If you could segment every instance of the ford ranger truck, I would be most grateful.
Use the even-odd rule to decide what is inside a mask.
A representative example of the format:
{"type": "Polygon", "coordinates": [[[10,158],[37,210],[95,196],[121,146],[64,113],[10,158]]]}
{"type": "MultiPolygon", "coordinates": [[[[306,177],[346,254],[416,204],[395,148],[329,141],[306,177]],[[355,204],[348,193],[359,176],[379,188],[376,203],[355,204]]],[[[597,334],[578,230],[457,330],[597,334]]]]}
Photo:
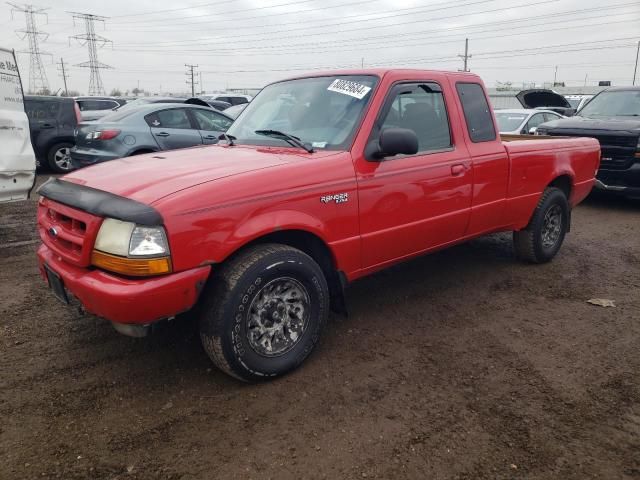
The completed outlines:
{"type": "Polygon", "coordinates": [[[500,140],[481,79],[471,73],[381,69],[319,73],[276,82],[263,89],[215,145],[129,157],[83,169],[46,183],[39,189],[38,227],[42,242],[37,253],[41,273],[58,299],[79,301],[86,311],[109,320],[121,333],[143,336],[153,324],[191,310],[198,315],[202,343],[211,360],[225,372],[246,382],[281,376],[301,364],[317,344],[330,310],[344,310],[344,289],[350,282],[407,259],[495,232],[512,231],[516,255],[529,263],[549,262],[558,252],[569,229],[572,208],[590,193],[601,155],[597,140],[589,138],[512,137],[500,140]]]}
{"type": "Polygon", "coordinates": [[[597,139],[601,146],[601,163],[596,178],[596,189],[614,193],[631,198],[640,198],[640,87],[616,87],[602,91],[591,100],[571,118],[552,121],[540,125],[536,133],[540,135],[593,137],[597,139]]]}

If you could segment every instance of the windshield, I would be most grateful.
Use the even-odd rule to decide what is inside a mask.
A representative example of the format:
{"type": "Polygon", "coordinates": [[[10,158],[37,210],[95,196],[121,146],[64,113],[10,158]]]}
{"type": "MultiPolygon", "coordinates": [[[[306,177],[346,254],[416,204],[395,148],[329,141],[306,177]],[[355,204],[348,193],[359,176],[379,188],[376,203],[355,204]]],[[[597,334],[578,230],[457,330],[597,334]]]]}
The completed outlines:
{"type": "Polygon", "coordinates": [[[501,132],[505,132],[518,130],[523,121],[527,118],[527,114],[521,114],[502,112],[497,112],[495,113],[500,133],[501,132]]]}
{"type": "Polygon", "coordinates": [[[587,117],[592,116],[640,116],[640,90],[628,90],[626,91],[605,91],[596,96],[578,112],[578,115],[587,117]]]}
{"type": "Polygon", "coordinates": [[[297,137],[303,142],[316,149],[328,149],[339,150],[348,148],[365,107],[372,95],[372,91],[378,79],[374,76],[354,75],[306,78],[280,82],[266,87],[249,104],[226,133],[235,138],[235,143],[244,144],[274,146],[283,146],[289,144],[283,137],[275,135],[266,136],[255,132],[269,130],[278,131],[297,137]]]}

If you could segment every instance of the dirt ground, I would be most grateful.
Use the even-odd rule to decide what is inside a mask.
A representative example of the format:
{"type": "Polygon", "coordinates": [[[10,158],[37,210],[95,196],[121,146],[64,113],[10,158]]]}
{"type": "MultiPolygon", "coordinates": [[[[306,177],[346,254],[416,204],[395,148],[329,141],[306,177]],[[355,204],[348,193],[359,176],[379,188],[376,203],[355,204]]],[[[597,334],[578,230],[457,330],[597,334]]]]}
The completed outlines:
{"type": "Polygon", "coordinates": [[[38,275],[34,255],[37,242],[34,201],[0,207],[0,479],[296,479],[405,478],[428,479],[640,479],[640,203],[592,197],[574,211],[573,228],[558,257],[550,265],[532,266],[514,262],[509,235],[495,235],[405,264],[353,284],[349,292],[349,317],[334,315],[317,350],[298,371],[280,380],[256,386],[244,385],[215,370],[203,351],[192,323],[185,319],[144,340],[119,336],[108,323],[65,307],[51,295],[38,275]],[[616,308],[595,307],[585,302],[593,296],[615,300],[616,308]]]}

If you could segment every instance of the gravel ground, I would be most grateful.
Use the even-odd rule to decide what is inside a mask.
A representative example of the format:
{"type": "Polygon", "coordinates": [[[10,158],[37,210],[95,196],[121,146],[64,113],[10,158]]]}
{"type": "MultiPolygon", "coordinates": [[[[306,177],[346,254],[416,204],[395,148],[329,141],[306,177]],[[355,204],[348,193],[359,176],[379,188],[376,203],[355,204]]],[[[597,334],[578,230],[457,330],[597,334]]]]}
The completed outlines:
{"type": "Polygon", "coordinates": [[[117,334],[108,323],[58,304],[38,275],[34,254],[37,244],[34,201],[0,206],[0,479],[259,479],[348,478],[509,479],[640,479],[640,203],[597,196],[575,209],[572,229],[558,257],[550,265],[532,266],[514,262],[509,234],[491,236],[398,266],[355,283],[349,289],[349,317],[333,316],[318,349],[299,370],[280,380],[258,386],[242,385],[214,369],[200,346],[192,320],[182,318],[147,339],[132,339],[117,334]],[[602,308],[586,303],[593,297],[614,299],[616,308],[602,308]]]}

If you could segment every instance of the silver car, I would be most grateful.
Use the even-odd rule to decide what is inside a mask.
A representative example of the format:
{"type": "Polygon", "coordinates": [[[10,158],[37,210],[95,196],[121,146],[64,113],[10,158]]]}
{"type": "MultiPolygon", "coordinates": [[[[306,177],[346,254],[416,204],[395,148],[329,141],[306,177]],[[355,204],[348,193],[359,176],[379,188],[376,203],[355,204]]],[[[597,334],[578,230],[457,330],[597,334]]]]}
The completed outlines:
{"type": "Polygon", "coordinates": [[[535,134],[538,125],[548,121],[566,118],[557,113],[550,110],[526,109],[504,109],[495,111],[496,118],[500,134],[535,134]]]}
{"type": "Polygon", "coordinates": [[[71,151],[71,158],[74,169],[89,165],[128,156],[165,150],[184,148],[197,145],[217,143],[219,136],[227,130],[234,120],[228,116],[210,108],[195,105],[181,104],[150,104],[137,107],[126,108],[108,115],[96,122],[79,124],[75,134],[75,146],[71,151]]]}

